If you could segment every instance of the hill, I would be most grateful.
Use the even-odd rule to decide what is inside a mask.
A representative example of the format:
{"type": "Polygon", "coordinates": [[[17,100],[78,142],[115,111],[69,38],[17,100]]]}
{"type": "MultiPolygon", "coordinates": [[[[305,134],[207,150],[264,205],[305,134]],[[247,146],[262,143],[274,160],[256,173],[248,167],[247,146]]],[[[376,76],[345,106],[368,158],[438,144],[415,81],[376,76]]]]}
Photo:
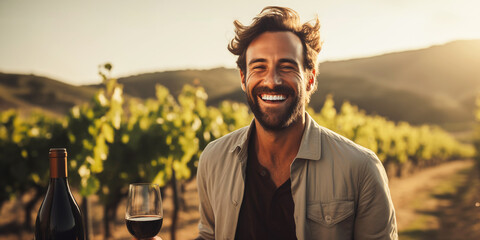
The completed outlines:
{"type": "MultiPolygon", "coordinates": [[[[422,96],[430,101],[435,107],[455,116],[456,121],[473,121],[474,117],[475,100],[480,91],[480,40],[459,40],[442,45],[434,46],[429,48],[381,55],[373,57],[333,62],[325,62],[320,65],[320,73],[327,75],[331,74],[338,76],[364,78],[374,83],[410,92],[422,96]]],[[[453,119],[436,119],[427,122],[444,123],[453,119]]]]}
{"type": "Polygon", "coordinates": [[[43,77],[33,75],[11,74],[0,73],[0,111],[12,108],[18,109],[20,112],[25,113],[35,110],[44,111],[52,115],[62,115],[68,112],[69,109],[75,105],[85,102],[92,98],[95,92],[95,88],[73,86],[59,81],[43,77]]]}
{"type": "Polygon", "coordinates": [[[424,95],[459,98],[463,100],[469,97],[473,94],[477,94],[480,89],[480,40],[459,40],[442,45],[434,46],[424,49],[393,53],[372,57],[341,61],[331,62],[325,62],[320,65],[320,72],[346,76],[363,77],[380,84],[387,84],[392,87],[404,89],[424,95]]]}
{"type": "MultiPolygon", "coordinates": [[[[319,83],[318,92],[313,95],[310,106],[319,111],[327,94],[332,94],[339,107],[343,101],[349,101],[363,109],[370,114],[378,114],[395,121],[407,121],[414,124],[430,123],[464,129],[471,125],[474,119],[475,98],[480,89],[480,54],[480,40],[462,40],[428,48],[387,54],[366,58],[320,63],[318,79],[319,83]]],[[[174,94],[179,92],[184,83],[198,83],[206,88],[210,104],[216,104],[223,100],[231,100],[245,102],[243,93],[240,87],[238,70],[232,69],[219,68],[207,70],[192,70],[149,73],[119,79],[126,87],[126,92],[135,96],[144,98],[154,96],[152,85],[158,83],[167,86],[174,94]]]]}
{"type": "MultiPolygon", "coordinates": [[[[332,94],[339,108],[344,101],[349,101],[370,114],[378,114],[395,121],[407,121],[413,124],[431,123],[463,130],[467,129],[474,120],[475,99],[480,87],[480,40],[462,40],[428,48],[387,54],[366,58],[320,63],[319,85],[318,90],[312,97],[310,104],[317,112],[321,107],[327,94],[332,94]]],[[[183,70],[148,73],[119,78],[118,81],[123,84],[125,93],[133,97],[144,98],[155,97],[155,84],[165,85],[175,96],[179,94],[184,84],[200,85],[204,87],[209,97],[208,103],[214,105],[224,100],[245,102],[244,94],[241,89],[238,69],[215,68],[204,70],[183,70]]],[[[70,106],[89,99],[93,93],[92,86],[76,87],[47,78],[28,75],[0,74],[0,109],[5,109],[10,107],[30,109],[35,107],[46,108],[50,111],[60,113],[66,112],[70,106]]]]}
{"type": "Polygon", "coordinates": [[[119,77],[118,82],[123,84],[125,93],[135,97],[144,98],[151,98],[155,97],[155,90],[154,85],[159,84],[168,88],[173,95],[177,96],[181,91],[184,84],[198,85],[204,87],[210,98],[215,98],[226,95],[233,90],[240,88],[239,74],[237,70],[224,68],[213,68],[215,69],[203,70],[183,70],[149,73],[126,77],[120,78],[119,77]]]}

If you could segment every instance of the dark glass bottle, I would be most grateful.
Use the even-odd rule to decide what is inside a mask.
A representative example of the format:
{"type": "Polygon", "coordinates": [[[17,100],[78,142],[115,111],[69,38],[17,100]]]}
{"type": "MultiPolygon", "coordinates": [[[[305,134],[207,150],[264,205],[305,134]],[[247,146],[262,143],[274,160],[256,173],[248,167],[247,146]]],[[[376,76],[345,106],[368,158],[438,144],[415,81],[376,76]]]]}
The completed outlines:
{"type": "Polygon", "coordinates": [[[51,148],[49,152],[50,166],[50,180],[46,195],[38,212],[35,225],[35,240],[85,240],[85,236],[82,218],[79,208],[70,190],[67,177],[67,153],[65,148],[51,148]]]}

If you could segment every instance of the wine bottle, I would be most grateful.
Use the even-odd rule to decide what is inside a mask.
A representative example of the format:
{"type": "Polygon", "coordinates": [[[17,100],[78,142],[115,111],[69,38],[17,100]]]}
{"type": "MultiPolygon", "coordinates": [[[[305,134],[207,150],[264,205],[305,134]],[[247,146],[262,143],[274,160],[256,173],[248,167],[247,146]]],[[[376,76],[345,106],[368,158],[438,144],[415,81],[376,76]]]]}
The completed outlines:
{"type": "Polygon", "coordinates": [[[35,240],[85,240],[85,236],[82,218],[79,208],[70,190],[67,177],[67,153],[65,148],[51,148],[49,152],[50,166],[50,179],[46,195],[38,212],[35,225],[35,240]]]}

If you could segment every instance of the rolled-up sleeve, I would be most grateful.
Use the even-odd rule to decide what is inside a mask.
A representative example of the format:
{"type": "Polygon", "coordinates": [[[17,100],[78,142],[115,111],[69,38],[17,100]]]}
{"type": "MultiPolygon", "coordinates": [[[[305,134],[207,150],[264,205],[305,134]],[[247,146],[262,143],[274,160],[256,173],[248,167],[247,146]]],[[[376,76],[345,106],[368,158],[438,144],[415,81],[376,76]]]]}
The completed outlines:
{"type": "Polygon", "coordinates": [[[359,198],[355,220],[354,235],[354,239],[367,239],[371,240],[376,239],[398,239],[397,227],[394,207],[392,202],[388,185],[388,179],[383,165],[373,153],[364,163],[360,170],[360,179],[358,179],[359,198]]]}

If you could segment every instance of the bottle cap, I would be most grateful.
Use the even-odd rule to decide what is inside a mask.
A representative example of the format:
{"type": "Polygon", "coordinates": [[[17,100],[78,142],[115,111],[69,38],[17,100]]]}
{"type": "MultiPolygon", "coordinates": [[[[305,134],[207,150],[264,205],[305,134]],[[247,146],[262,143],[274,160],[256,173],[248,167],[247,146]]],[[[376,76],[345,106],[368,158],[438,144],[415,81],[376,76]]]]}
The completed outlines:
{"type": "Polygon", "coordinates": [[[49,153],[49,157],[52,158],[63,158],[67,157],[67,153],[66,148],[50,148],[49,153]]]}

